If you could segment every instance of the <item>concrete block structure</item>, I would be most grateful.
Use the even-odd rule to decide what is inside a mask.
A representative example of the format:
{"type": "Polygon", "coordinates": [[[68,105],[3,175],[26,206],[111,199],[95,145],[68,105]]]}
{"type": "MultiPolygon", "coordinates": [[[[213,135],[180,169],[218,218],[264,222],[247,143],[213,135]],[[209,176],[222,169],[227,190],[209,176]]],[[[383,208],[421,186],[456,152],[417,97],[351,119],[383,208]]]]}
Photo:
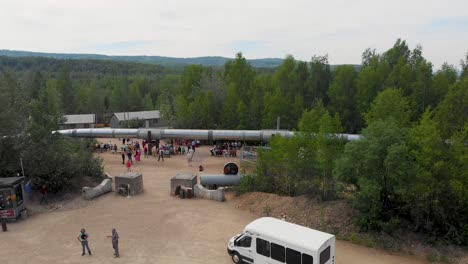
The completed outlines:
{"type": "Polygon", "coordinates": [[[112,179],[104,179],[98,186],[91,188],[93,187],[83,187],[82,190],[82,197],[87,200],[91,199],[98,196],[112,191],[112,179]]]}
{"type": "Polygon", "coordinates": [[[197,175],[193,175],[189,172],[185,172],[187,173],[181,172],[183,173],[177,173],[176,177],[171,178],[171,194],[174,195],[178,195],[178,190],[180,190],[180,187],[192,188],[192,190],[197,183],[197,175]]]}
{"type": "Polygon", "coordinates": [[[225,201],[225,189],[222,187],[215,190],[209,190],[205,188],[200,184],[196,184],[194,187],[194,193],[195,197],[198,197],[212,200],[221,201],[219,202],[225,201]]]}
{"type": "Polygon", "coordinates": [[[143,176],[141,173],[131,172],[127,172],[120,175],[114,177],[115,183],[115,188],[116,190],[122,187],[126,188],[129,187],[129,194],[131,195],[135,195],[143,192],[143,176]]]}

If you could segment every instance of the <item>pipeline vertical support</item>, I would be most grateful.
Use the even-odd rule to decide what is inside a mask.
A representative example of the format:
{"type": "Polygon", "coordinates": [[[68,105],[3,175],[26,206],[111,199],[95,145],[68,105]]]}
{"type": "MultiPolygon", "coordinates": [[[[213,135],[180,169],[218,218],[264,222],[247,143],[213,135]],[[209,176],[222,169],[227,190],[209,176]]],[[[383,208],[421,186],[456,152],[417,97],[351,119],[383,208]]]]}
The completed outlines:
{"type": "Polygon", "coordinates": [[[149,155],[151,156],[152,154],[152,146],[151,141],[152,143],[152,137],[151,130],[148,130],[147,132],[147,136],[148,154],[149,155]]]}

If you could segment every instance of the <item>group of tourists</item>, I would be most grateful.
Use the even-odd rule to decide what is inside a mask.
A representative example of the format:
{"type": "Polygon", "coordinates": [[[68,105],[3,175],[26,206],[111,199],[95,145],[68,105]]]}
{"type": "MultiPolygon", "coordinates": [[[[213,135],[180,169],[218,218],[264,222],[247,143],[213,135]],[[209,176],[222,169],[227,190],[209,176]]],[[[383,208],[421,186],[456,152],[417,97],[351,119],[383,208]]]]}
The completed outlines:
{"type": "Polygon", "coordinates": [[[239,149],[243,146],[241,142],[226,142],[224,143],[215,145],[210,149],[211,155],[211,156],[224,157],[236,157],[237,155],[237,149],[239,149]]]}
{"type": "Polygon", "coordinates": [[[111,141],[110,141],[106,143],[102,142],[98,142],[94,145],[94,149],[101,152],[113,150],[114,152],[117,151],[117,145],[112,143],[111,141]]]}
{"type": "MultiPolygon", "coordinates": [[[[120,147],[120,151],[122,159],[122,164],[126,166],[128,172],[132,171],[132,167],[137,164],[142,160],[142,156],[147,159],[151,152],[155,158],[157,154],[157,161],[160,162],[160,161],[164,162],[164,157],[171,157],[171,155],[185,155],[187,152],[187,159],[189,163],[192,161],[193,156],[196,146],[200,143],[196,141],[184,140],[173,140],[169,143],[154,146],[150,146],[146,140],[142,140],[140,145],[140,141],[134,140],[130,141],[130,139],[122,138],[122,146],[120,147]]],[[[106,145],[111,145],[110,149],[112,149],[115,154],[118,148],[116,144],[104,144],[104,151],[106,145]]]]}
{"type": "MultiPolygon", "coordinates": [[[[142,150],[138,141],[131,141],[128,139],[123,138],[125,139],[122,139],[122,146],[120,149],[122,160],[122,164],[124,164],[129,172],[131,171],[131,167],[136,164],[134,163],[136,162],[140,162],[141,160],[142,150]],[[126,158],[128,160],[125,162],[126,158]]],[[[144,156],[147,157],[148,153],[147,145],[145,141],[143,141],[142,144],[144,156]]],[[[116,145],[115,144],[115,149],[117,149],[116,145]]]]}

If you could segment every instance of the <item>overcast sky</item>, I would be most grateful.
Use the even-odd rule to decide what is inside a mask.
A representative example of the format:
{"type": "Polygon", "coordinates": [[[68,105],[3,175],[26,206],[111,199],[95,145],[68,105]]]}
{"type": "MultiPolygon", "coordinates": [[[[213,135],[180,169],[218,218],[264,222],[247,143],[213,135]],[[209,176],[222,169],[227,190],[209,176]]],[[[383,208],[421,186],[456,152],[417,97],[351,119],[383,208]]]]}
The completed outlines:
{"type": "Polygon", "coordinates": [[[131,1],[111,0],[106,1],[92,0],[27,0],[0,1],[0,49],[69,53],[94,53],[112,55],[154,55],[180,57],[219,56],[233,57],[237,51],[242,51],[247,58],[283,57],[289,53],[297,59],[308,60],[315,54],[319,55],[328,54],[330,64],[358,64],[365,49],[370,47],[382,52],[390,48],[398,37],[406,40],[412,50],[419,42],[423,47],[423,55],[438,68],[444,61],[457,66],[468,50],[468,0],[394,0],[390,1],[372,0],[282,0],[173,0],[169,1],[151,0],[135,0],[131,1]]]}

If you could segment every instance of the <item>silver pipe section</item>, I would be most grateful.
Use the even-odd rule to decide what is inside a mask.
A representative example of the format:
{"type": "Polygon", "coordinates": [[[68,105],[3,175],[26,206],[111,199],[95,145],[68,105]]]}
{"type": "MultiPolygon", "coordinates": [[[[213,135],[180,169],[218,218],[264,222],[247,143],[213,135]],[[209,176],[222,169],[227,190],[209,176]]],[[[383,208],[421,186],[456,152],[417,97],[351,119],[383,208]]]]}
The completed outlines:
{"type": "MultiPolygon", "coordinates": [[[[147,139],[150,131],[152,139],[179,139],[202,140],[225,140],[248,141],[258,141],[267,142],[276,135],[281,135],[282,137],[289,138],[293,136],[296,132],[283,130],[212,130],[190,129],[163,129],[149,128],[129,129],[107,128],[94,128],[90,129],[73,129],[52,131],[55,133],[59,133],[66,136],[75,137],[106,138],[138,138],[147,139]]],[[[348,141],[352,141],[361,139],[362,135],[348,134],[337,134],[341,137],[348,141]]]]}
{"type": "Polygon", "coordinates": [[[200,177],[200,184],[204,186],[215,186],[219,187],[232,186],[236,186],[240,185],[241,180],[243,176],[237,175],[204,175],[200,177]]]}

